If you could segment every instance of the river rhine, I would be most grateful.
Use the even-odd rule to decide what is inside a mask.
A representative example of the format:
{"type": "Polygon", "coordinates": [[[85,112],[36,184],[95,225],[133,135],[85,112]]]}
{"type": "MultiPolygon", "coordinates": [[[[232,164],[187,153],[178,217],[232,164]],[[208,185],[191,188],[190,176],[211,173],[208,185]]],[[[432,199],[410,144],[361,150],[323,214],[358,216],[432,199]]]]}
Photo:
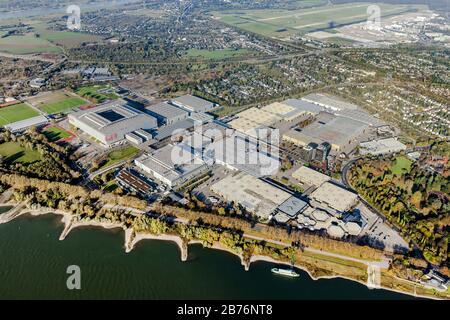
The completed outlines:
{"type": "Polygon", "coordinates": [[[190,246],[188,262],[181,262],[178,248],[174,243],[151,240],[141,241],[129,255],[124,252],[124,235],[122,230],[105,230],[98,228],[82,228],[73,230],[64,241],[57,240],[63,228],[59,216],[48,215],[39,217],[22,216],[6,224],[0,225],[0,299],[407,299],[411,297],[383,290],[371,290],[358,283],[342,279],[323,280],[313,281],[306,272],[301,271],[301,276],[295,279],[285,278],[271,274],[270,270],[274,265],[263,261],[252,264],[248,272],[244,271],[238,258],[228,253],[209,249],[204,249],[199,245],[190,246]],[[81,291],[71,291],[66,288],[67,268],[70,264],[81,267],[81,291]]]}

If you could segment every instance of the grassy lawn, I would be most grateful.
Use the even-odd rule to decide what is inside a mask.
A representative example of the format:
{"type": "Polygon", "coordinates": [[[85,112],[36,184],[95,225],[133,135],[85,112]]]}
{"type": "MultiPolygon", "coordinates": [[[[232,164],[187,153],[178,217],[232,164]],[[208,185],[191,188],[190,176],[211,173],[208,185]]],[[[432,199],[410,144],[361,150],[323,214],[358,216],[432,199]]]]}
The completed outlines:
{"type": "Polygon", "coordinates": [[[22,103],[2,108],[0,108],[0,126],[3,126],[7,124],[23,120],[34,117],[39,116],[39,113],[31,107],[26,104],[22,103]]]}
{"type": "Polygon", "coordinates": [[[71,135],[71,134],[63,129],[58,127],[49,127],[42,132],[47,138],[50,142],[56,142],[60,140],[66,139],[72,136],[71,135]]]}
{"type": "Polygon", "coordinates": [[[189,49],[186,53],[188,57],[202,58],[207,59],[225,59],[243,55],[250,53],[250,51],[245,49],[237,49],[239,50],[231,49],[216,50],[196,49],[189,49]]]}
{"type": "Polygon", "coordinates": [[[139,153],[139,149],[135,147],[131,146],[127,146],[127,147],[117,150],[113,151],[107,155],[109,160],[108,160],[105,165],[102,166],[102,168],[105,168],[113,165],[121,161],[129,158],[139,153]]]}
{"type": "Polygon", "coordinates": [[[79,95],[95,103],[102,103],[108,100],[115,100],[119,98],[119,96],[113,92],[105,92],[109,89],[112,89],[112,87],[108,85],[97,85],[93,86],[89,86],[83,87],[78,88],[75,92],[79,95]]]}
{"type": "Polygon", "coordinates": [[[396,161],[394,166],[392,166],[391,170],[394,174],[399,175],[403,174],[404,173],[409,173],[411,169],[411,167],[412,161],[407,158],[403,156],[400,156],[396,158],[396,161]]]}
{"type": "Polygon", "coordinates": [[[108,192],[112,192],[119,188],[119,185],[114,181],[116,180],[111,180],[113,181],[108,182],[103,188],[104,191],[108,192]]]}
{"type": "Polygon", "coordinates": [[[5,162],[9,164],[18,163],[32,163],[41,160],[41,155],[37,151],[21,147],[19,143],[15,142],[8,142],[6,143],[0,144],[0,155],[3,156],[5,162]]]}
{"type": "Polygon", "coordinates": [[[60,101],[46,104],[43,104],[43,105],[39,107],[45,112],[49,114],[52,114],[61,112],[69,110],[73,108],[83,106],[81,105],[86,105],[86,103],[83,99],[76,97],[71,97],[60,101]]]}

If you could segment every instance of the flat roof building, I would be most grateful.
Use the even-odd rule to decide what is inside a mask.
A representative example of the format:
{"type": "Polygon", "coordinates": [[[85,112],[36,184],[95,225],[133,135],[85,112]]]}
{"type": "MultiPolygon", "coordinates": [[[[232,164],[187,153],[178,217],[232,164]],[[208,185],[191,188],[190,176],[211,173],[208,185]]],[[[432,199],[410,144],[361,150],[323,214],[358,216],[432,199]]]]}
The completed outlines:
{"type": "Polygon", "coordinates": [[[341,152],[350,153],[359,143],[359,139],[362,138],[369,128],[367,124],[359,121],[343,117],[332,115],[328,113],[321,113],[317,120],[303,129],[292,129],[283,135],[283,140],[288,141],[300,146],[306,146],[312,142],[319,144],[327,141],[331,145],[331,149],[336,152],[341,152]]]}
{"type": "Polygon", "coordinates": [[[194,96],[187,94],[189,95],[184,95],[171,100],[171,103],[178,107],[180,107],[186,110],[191,113],[200,112],[206,112],[211,110],[216,106],[214,103],[198,97],[194,96]]]}
{"type": "Polygon", "coordinates": [[[185,152],[178,146],[168,145],[167,146],[145,155],[135,160],[136,166],[141,169],[152,177],[158,180],[171,188],[178,187],[199,175],[208,171],[209,169],[201,159],[185,152]]]}
{"type": "Polygon", "coordinates": [[[217,194],[229,202],[239,203],[250,212],[254,213],[263,219],[268,219],[271,214],[281,205],[291,197],[292,195],[262,180],[242,172],[239,173],[225,177],[225,178],[211,186],[211,191],[217,194]]]}
{"type": "Polygon", "coordinates": [[[329,182],[325,182],[317,189],[310,195],[310,198],[322,205],[326,207],[330,208],[342,213],[348,211],[358,203],[358,195],[343,188],[329,182]]]}
{"type": "Polygon", "coordinates": [[[127,133],[125,136],[126,139],[132,143],[138,145],[142,144],[144,141],[144,139],[140,136],[132,132],[133,133],[127,133]]]}
{"type": "Polygon", "coordinates": [[[177,136],[181,133],[190,130],[194,128],[194,121],[191,119],[187,118],[187,119],[177,122],[171,125],[165,127],[159,128],[155,136],[155,139],[159,141],[170,138],[171,137],[177,136]]]}
{"type": "Polygon", "coordinates": [[[369,154],[376,155],[386,154],[399,152],[407,149],[406,145],[402,143],[395,138],[386,138],[388,139],[376,140],[365,142],[360,144],[360,154],[363,155],[369,154]]]}
{"type": "Polygon", "coordinates": [[[116,178],[119,183],[120,184],[126,188],[131,189],[132,191],[141,193],[143,195],[147,195],[153,191],[153,186],[133,172],[122,170],[117,176],[116,178]]]}
{"type": "Polygon", "coordinates": [[[36,127],[44,125],[48,123],[49,121],[45,116],[41,115],[39,116],[38,116],[23,120],[11,123],[4,126],[4,128],[14,133],[17,132],[25,131],[26,130],[30,127],[36,127]]]}
{"type": "Polygon", "coordinates": [[[146,108],[147,113],[154,117],[158,120],[158,125],[171,125],[177,122],[181,121],[185,119],[189,116],[189,112],[183,109],[173,105],[166,102],[162,102],[155,105],[150,106],[146,108]]]}
{"type": "Polygon", "coordinates": [[[157,119],[141,112],[128,105],[126,101],[120,100],[100,105],[94,108],[73,113],[68,116],[70,124],[78,128],[97,140],[104,146],[109,147],[116,145],[123,142],[126,134],[141,129],[151,129],[157,127],[157,119]]]}
{"type": "Polygon", "coordinates": [[[292,174],[292,176],[303,184],[310,186],[320,187],[322,184],[331,180],[331,177],[327,175],[321,173],[315,170],[309,168],[305,166],[302,166],[292,174]]]}
{"type": "Polygon", "coordinates": [[[322,107],[316,104],[307,101],[302,99],[288,99],[282,102],[285,105],[293,107],[305,113],[316,115],[323,111],[324,111],[324,107],[322,107]]]}
{"type": "Polygon", "coordinates": [[[294,219],[302,212],[308,207],[308,203],[303,200],[296,197],[292,196],[280,205],[277,209],[275,213],[275,220],[282,223],[288,222],[289,220],[294,219]]]}

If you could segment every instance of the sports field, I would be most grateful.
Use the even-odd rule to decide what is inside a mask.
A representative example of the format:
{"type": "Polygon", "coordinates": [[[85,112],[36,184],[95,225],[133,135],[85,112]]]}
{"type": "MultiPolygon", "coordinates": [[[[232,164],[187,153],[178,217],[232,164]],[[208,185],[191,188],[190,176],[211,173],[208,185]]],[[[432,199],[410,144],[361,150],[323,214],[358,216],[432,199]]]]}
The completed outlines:
{"type": "Polygon", "coordinates": [[[120,97],[116,94],[115,94],[111,86],[107,85],[96,85],[92,86],[87,86],[78,88],[75,92],[82,97],[87,99],[95,103],[102,103],[108,100],[115,100],[119,98],[120,97]]]}
{"type": "MultiPolygon", "coordinates": [[[[213,16],[223,22],[248,31],[271,37],[282,38],[294,35],[325,29],[333,29],[334,27],[366,21],[368,17],[367,10],[368,6],[374,3],[348,3],[350,4],[330,5],[294,10],[269,9],[249,10],[231,10],[216,12],[212,12],[213,16]]],[[[377,3],[381,10],[381,17],[396,15],[419,8],[419,6],[407,5],[397,5],[377,3]]]]}
{"type": "Polygon", "coordinates": [[[23,120],[34,117],[39,116],[39,113],[31,107],[26,104],[22,103],[6,107],[0,108],[0,126],[2,126],[15,122],[23,120]]]}
{"type": "Polygon", "coordinates": [[[84,106],[88,104],[85,100],[71,93],[63,91],[58,91],[54,92],[50,92],[30,99],[27,101],[36,107],[37,107],[48,114],[52,114],[56,113],[65,112],[70,110],[74,108],[84,106]]]}
{"type": "Polygon", "coordinates": [[[60,127],[52,126],[47,128],[41,133],[45,135],[50,142],[56,142],[65,139],[70,138],[72,135],[70,133],[60,127]]]}

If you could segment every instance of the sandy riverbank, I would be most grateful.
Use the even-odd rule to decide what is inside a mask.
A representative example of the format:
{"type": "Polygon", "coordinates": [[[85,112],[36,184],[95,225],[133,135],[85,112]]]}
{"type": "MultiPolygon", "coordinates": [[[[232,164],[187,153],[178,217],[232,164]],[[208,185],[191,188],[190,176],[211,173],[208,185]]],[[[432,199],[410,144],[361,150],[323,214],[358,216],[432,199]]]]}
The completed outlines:
{"type": "MultiPolygon", "coordinates": [[[[126,229],[123,225],[116,223],[104,222],[92,220],[73,221],[73,216],[69,213],[63,211],[46,208],[37,209],[36,210],[23,208],[19,213],[15,215],[13,219],[25,214],[29,214],[33,216],[38,216],[50,214],[62,215],[61,221],[65,227],[59,239],[64,240],[73,229],[84,227],[97,227],[107,229],[123,228],[125,235],[124,246],[127,253],[131,252],[139,241],[146,240],[152,240],[171,241],[176,243],[180,249],[182,261],[187,261],[188,257],[188,248],[189,244],[203,244],[199,240],[191,241],[185,246],[181,237],[174,235],[154,235],[146,233],[136,233],[131,229],[126,229]]],[[[252,256],[248,264],[245,261],[242,255],[237,253],[231,249],[215,243],[213,246],[207,248],[224,251],[232,254],[240,258],[242,264],[248,272],[251,263],[261,261],[281,265],[292,266],[288,262],[276,260],[268,256],[256,255],[252,256]]],[[[293,265],[297,268],[304,271],[314,280],[340,278],[360,283],[361,284],[367,286],[367,283],[350,277],[338,275],[326,276],[322,276],[314,277],[307,268],[299,265],[293,265]]],[[[433,296],[425,296],[381,286],[381,289],[387,290],[403,294],[431,299],[441,299],[433,296]]]]}
{"type": "Polygon", "coordinates": [[[125,231],[125,251],[128,253],[132,251],[135,247],[137,243],[143,240],[155,240],[168,241],[175,242],[180,250],[181,256],[181,261],[186,261],[188,256],[187,247],[186,249],[181,237],[173,235],[169,235],[165,234],[157,235],[146,233],[134,233],[133,237],[133,232],[130,228],[125,231]]]}

